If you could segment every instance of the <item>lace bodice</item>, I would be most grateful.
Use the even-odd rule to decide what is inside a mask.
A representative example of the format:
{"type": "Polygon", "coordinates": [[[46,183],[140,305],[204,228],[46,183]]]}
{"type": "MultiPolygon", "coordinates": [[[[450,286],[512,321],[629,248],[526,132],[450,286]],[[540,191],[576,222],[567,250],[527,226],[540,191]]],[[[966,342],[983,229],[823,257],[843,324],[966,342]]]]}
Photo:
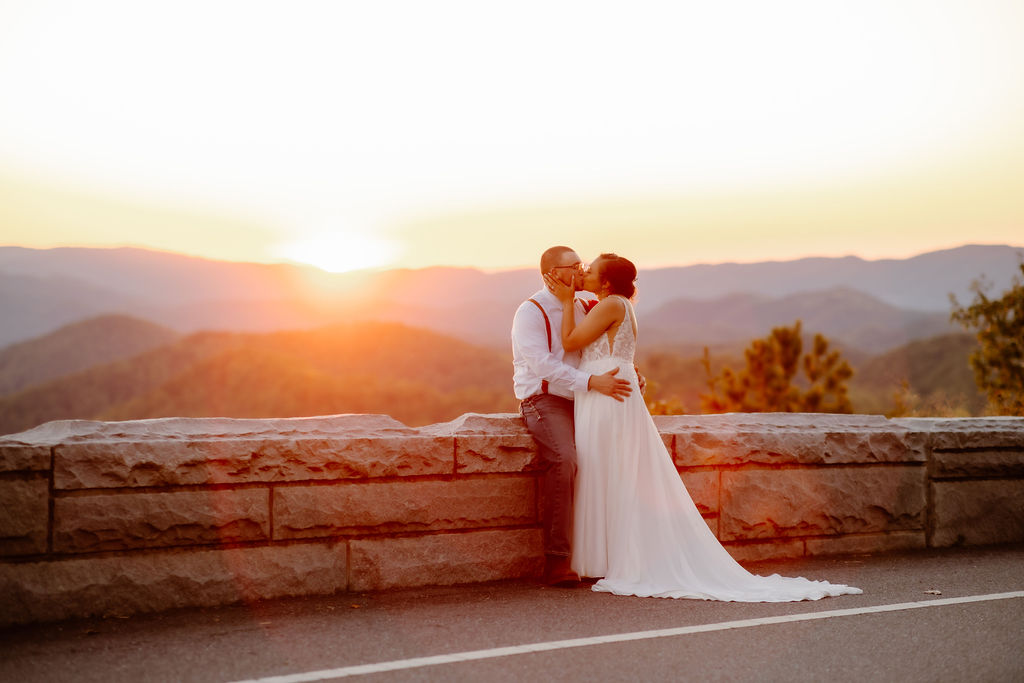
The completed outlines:
{"type": "Polygon", "coordinates": [[[623,303],[625,310],[625,315],[614,336],[613,342],[610,343],[607,332],[603,333],[583,349],[582,356],[582,363],[608,358],[613,358],[633,364],[636,346],[636,339],[633,326],[634,312],[631,304],[628,299],[620,295],[612,295],[623,303]]]}

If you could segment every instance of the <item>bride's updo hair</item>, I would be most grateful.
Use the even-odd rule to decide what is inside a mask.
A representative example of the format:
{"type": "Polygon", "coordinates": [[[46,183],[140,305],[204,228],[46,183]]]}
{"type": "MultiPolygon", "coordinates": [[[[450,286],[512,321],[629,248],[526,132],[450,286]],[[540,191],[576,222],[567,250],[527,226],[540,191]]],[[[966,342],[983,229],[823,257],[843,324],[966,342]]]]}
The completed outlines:
{"type": "Polygon", "coordinates": [[[637,269],[631,261],[614,253],[605,253],[598,256],[602,263],[602,268],[599,276],[602,283],[609,284],[611,293],[623,296],[632,299],[636,292],[635,281],[637,277],[637,269]]]}

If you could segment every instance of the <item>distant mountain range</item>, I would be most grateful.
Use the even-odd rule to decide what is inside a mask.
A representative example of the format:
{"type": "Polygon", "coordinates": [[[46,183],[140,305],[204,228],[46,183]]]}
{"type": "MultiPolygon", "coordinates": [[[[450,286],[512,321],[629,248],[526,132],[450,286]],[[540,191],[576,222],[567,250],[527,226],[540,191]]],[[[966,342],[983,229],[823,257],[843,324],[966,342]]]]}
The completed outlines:
{"type": "Polygon", "coordinates": [[[868,353],[876,353],[905,344],[912,340],[952,332],[948,313],[932,313],[897,308],[862,292],[848,288],[804,292],[773,298],[752,294],[735,294],[712,300],[679,299],[671,301],[643,316],[643,343],[671,346],[690,340],[698,340],[704,344],[725,344],[764,336],[773,327],[800,319],[806,332],[823,334],[840,345],[868,353]]]}
{"type": "MultiPolygon", "coordinates": [[[[46,334],[65,325],[108,312],[139,317],[180,333],[208,330],[259,332],[303,329],[373,320],[403,323],[508,351],[510,320],[518,304],[540,287],[539,274],[531,270],[486,273],[461,267],[336,274],[298,266],[230,263],[135,249],[31,249],[0,246],[0,347],[46,334]]],[[[803,319],[806,332],[821,332],[845,348],[874,354],[914,340],[955,331],[948,322],[950,292],[967,302],[970,282],[984,275],[998,292],[1008,287],[1024,247],[970,245],[899,260],[868,261],[858,258],[810,258],[784,262],[702,265],[642,271],[638,280],[642,343],[691,347],[703,344],[744,342],[767,333],[770,327],[803,319]]]]}

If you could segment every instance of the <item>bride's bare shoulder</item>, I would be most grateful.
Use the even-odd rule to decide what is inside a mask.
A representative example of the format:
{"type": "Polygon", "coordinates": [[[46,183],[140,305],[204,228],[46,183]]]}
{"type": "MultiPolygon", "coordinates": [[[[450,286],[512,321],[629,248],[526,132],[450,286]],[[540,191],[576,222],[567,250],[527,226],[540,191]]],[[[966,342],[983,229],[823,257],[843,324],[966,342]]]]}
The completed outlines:
{"type": "Polygon", "coordinates": [[[591,315],[597,312],[600,316],[620,321],[625,317],[625,303],[617,296],[608,296],[598,302],[591,311],[591,315]]]}

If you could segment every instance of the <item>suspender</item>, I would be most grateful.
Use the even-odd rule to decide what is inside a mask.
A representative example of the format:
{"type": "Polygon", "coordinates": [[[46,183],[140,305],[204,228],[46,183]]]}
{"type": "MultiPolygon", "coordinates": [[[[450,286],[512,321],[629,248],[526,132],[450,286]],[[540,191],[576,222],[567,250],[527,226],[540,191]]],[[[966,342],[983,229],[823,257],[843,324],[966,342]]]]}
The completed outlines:
{"type": "MultiPolygon", "coordinates": [[[[546,312],[542,306],[535,299],[531,298],[528,300],[533,303],[542,313],[544,320],[546,329],[549,352],[552,352],[552,337],[550,321],[546,312]]],[[[548,389],[549,381],[543,378],[541,385],[542,393],[549,393],[548,389]]]]}

